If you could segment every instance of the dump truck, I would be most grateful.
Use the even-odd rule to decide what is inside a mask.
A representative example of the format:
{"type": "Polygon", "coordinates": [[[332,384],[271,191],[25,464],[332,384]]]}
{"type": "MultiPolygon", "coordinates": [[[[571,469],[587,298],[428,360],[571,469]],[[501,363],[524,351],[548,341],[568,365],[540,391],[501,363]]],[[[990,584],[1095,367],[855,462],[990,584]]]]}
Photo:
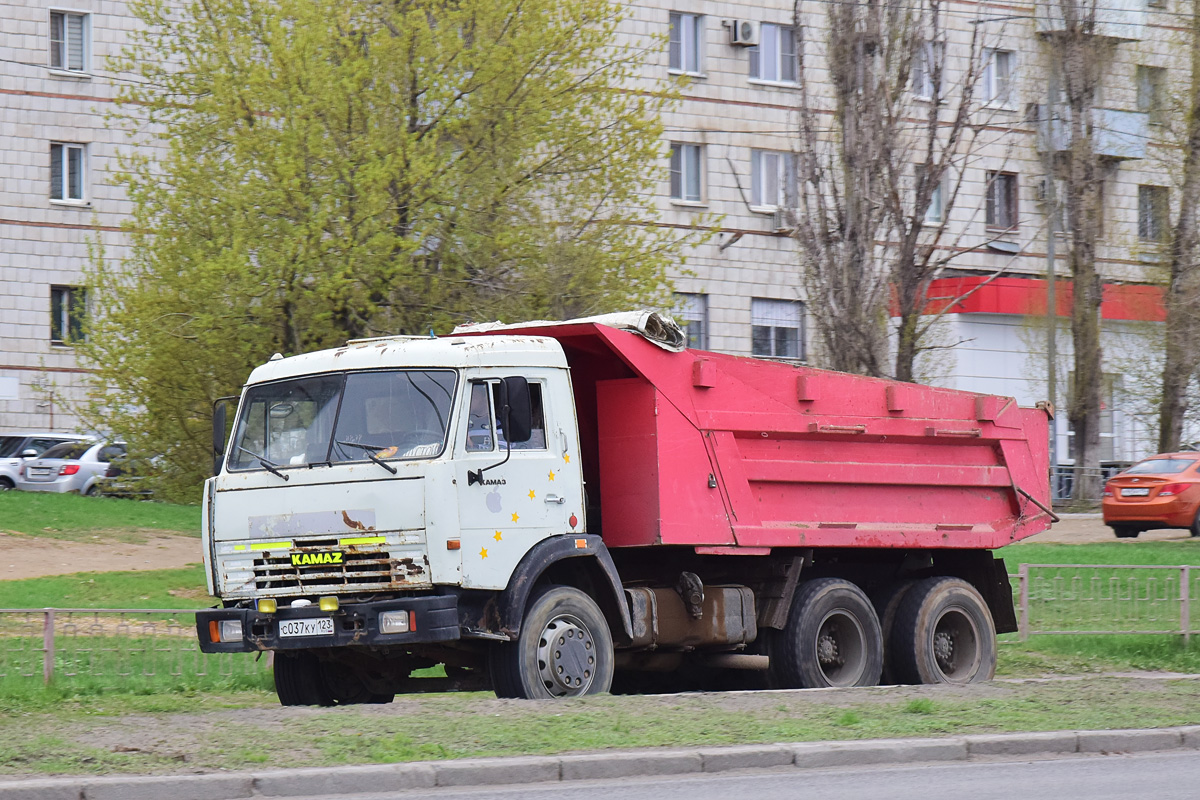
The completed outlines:
{"type": "Polygon", "coordinates": [[[203,549],[208,588],[221,604],[197,614],[197,634],[204,653],[274,651],[274,683],[285,706],[388,702],[399,692],[490,686],[501,697],[537,698],[708,685],[787,688],[982,681],[994,676],[997,633],[1017,629],[1004,561],[992,551],[1046,529],[1053,520],[1048,482],[1048,407],[1022,408],[1012,399],[821,370],[804,365],[685,349],[680,329],[668,318],[644,313],[559,322],[470,326],[441,337],[385,337],[286,358],[276,355],[249,375],[230,427],[223,403],[214,407],[214,475],[204,486],[203,549]]]}

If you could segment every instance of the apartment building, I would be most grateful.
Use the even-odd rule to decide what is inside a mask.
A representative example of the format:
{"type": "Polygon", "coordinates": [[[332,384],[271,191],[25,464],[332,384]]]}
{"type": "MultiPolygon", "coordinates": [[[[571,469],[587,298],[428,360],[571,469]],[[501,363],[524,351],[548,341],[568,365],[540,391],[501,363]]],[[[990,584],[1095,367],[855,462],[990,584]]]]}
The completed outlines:
{"type": "MultiPolygon", "coordinates": [[[[677,308],[694,347],[821,363],[806,307],[799,252],[785,224],[801,94],[792,29],[801,23],[813,57],[808,87],[820,98],[830,69],[822,60],[829,3],[805,0],[798,21],[792,1],[635,0],[620,31],[620,44],[645,56],[644,88],[679,80],[682,101],[664,116],[664,146],[657,194],[658,224],[683,229],[704,223],[720,229],[676,270],[677,308]]],[[[89,303],[81,288],[91,240],[101,243],[106,258],[121,260],[130,204],[112,175],[120,155],[134,146],[104,119],[125,76],[108,73],[105,59],[120,48],[136,24],[122,0],[79,0],[68,5],[0,0],[7,23],[0,33],[4,53],[0,142],[6,177],[0,191],[0,425],[10,429],[74,428],[71,404],[82,402],[81,375],[71,347],[89,303]]],[[[922,378],[937,385],[1014,395],[1025,405],[1048,397],[1046,304],[1049,194],[1045,153],[1069,146],[1067,133],[1048,109],[1048,34],[1059,24],[1042,6],[962,2],[947,12],[944,36],[927,50],[953,77],[974,51],[980,60],[978,141],[952,180],[961,182],[952,210],[937,196],[926,221],[946,228],[943,242],[957,253],[929,294],[945,301],[932,341],[942,346],[921,358],[922,378]]],[[[1103,312],[1108,381],[1104,428],[1107,460],[1128,461],[1149,451],[1142,370],[1152,374],[1151,343],[1161,316],[1155,288],[1174,196],[1169,109],[1182,26],[1170,0],[1105,0],[1099,34],[1112,43],[1114,56],[1102,87],[1096,144],[1105,157],[1100,268],[1107,286],[1103,312]]],[[[1059,317],[1057,399],[1062,406],[1071,380],[1067,318],[1059,317]]],[[[1056,238],[1059,309],[1066,311],[1066,238],[1056,238]]],[[[929,68],[916,63],[910,88],[917,109],[929,90],[929,68]]],[[[1070,463],[1070,432],[1061,414],[1057,429],[1060,463],[1070,463]]]]}
{"type": "Polygon", "coordinates": [[[109,73],[106,59],[119,51],[136,24],[123,1],[75,0],[63,5],[22,0],[0,1],[0,55],[4,79],[0,83],[0,175],[0,381],[0,428],[7,430],[74,430],[80,423],[73,410],[83,400],[82,373],[73,353],[89,303],[82,286],[91,242],[102,247],[105,258],[122,259],[125,242],[119,228],[132,210],[122,188],[112,176],[120,153],[129,149],[125,133],[109,128],[105,121],[121,81],[130,77],[109,73]]]}

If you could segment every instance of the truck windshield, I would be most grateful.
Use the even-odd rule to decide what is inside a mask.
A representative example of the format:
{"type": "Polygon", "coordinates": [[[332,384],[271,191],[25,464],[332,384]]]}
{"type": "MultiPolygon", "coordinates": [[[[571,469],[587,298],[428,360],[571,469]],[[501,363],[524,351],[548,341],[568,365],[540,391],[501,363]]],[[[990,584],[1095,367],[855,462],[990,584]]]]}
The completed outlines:
{"type": "Polygon", "coordinates": [[[274,466],[295,466],[380,459],[426,458],[440,455],[445,445],[446,430],[455,384],[455,373],[450,370],[397,370],[375,372],[326,374],[252,387],[247,391],[229,459],[230,470],[263,469],[260,458],[274,466]]]}

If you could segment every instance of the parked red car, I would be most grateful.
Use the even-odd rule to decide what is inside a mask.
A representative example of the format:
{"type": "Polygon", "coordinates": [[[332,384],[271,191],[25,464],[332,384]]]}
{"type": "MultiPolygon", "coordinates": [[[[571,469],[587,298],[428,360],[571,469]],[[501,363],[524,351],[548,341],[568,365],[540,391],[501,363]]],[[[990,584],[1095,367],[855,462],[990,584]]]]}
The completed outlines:
{"type": "Polygon", "coordinates": [[[1157,455],[1142,461],[1109,479],[1104,488],[1102,504],[1104,521],[1119,538],[1131,538],[1146,530],[1165,528],[1189,528],[1193,537],[1200,534],[1200,452],[1177,452],[1157,455]]]}

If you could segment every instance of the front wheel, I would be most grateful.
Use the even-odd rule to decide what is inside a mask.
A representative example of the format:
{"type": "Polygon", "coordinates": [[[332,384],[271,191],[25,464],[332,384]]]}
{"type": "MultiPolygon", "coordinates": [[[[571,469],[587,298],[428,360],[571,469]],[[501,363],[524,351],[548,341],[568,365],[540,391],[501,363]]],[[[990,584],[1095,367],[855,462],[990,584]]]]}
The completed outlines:
{"type": "Polygon", "coordinates": [[[580,590],[567,586],[548,586],[536,593],[529,604],[516,641],[494,645],[489,652],[489,667],[495,692],[498,697],[536,699],[577,696],[607,692],[611,689],[615,660],[611,634],[607,621],[596,602],[580,590]]]}
{"type": "Polygon", "coordinates": [[[963,684],[992,680],[996,664],[996,634],[991,614],[979,592],[967,582],[950,576],[924,579],[912,587],[898,608],[889,646],[893,669],[900,681],[917,684],[951,683],[963,684]]]}
{"type": "Polygon", "coordinates": [[[821,578],[803,583],[796,592],[785,628],[776,635],[770,646],[769,679],[774,688],[804,688],[870,686],[878,684],[883,667],[883,643],[879,619],[869,599],[858,586],[843,579],[821,578]]]}

